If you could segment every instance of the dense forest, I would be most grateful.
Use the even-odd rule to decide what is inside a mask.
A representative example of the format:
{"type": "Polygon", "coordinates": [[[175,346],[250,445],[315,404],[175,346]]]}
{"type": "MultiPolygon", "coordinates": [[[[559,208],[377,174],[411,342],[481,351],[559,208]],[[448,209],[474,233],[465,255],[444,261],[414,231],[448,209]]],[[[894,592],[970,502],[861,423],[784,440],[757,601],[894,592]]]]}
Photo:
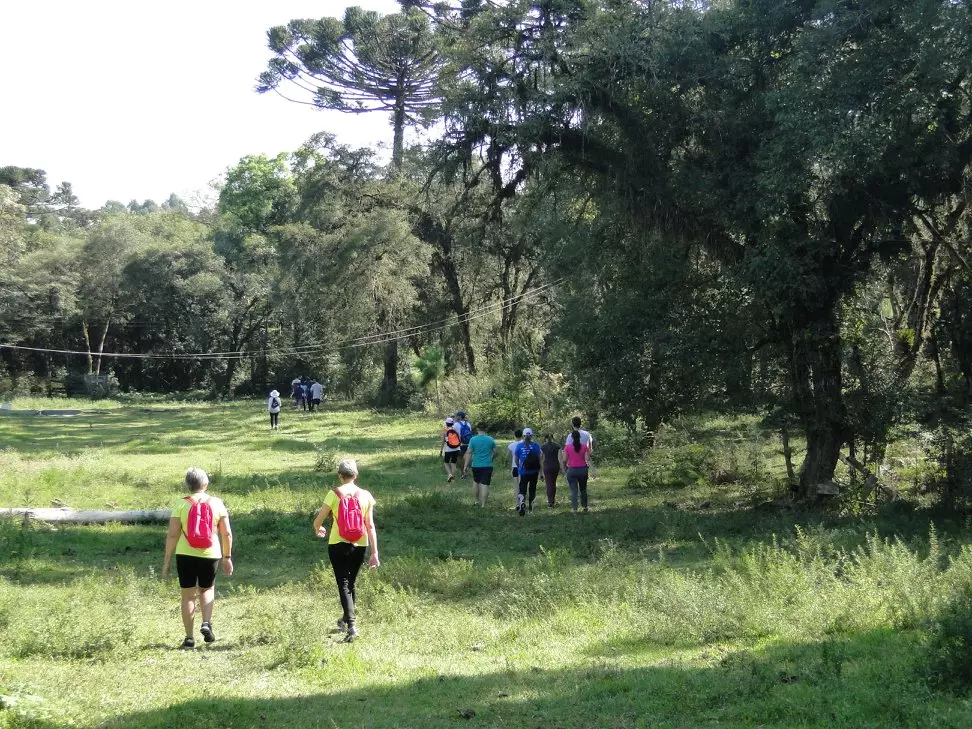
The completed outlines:
{"type": "Polygon", "coordinates": [[[673,415],[706,409],[758,412],[783,435],[806,439],[793,484],[806,497],[832,479],[841,449],[875,470],[898,426],[919,422],[942,468],[935,486],[950,505],[966,496],[972,474],[969,402],[972,389],[972,244],[969,183],[972,144],[972,5],[964,0],[468,0],[428,3],[403,0],[400,13],[384,16],[351,7],[342,19],[299,20],[268,30],[268,63],[254,90],[349,113],[388,114],[391,160],[346,146],[322,132],[288,155],[245,157],[227,171],[215,206],[191,209],[179,198],[82,210],[68,182],[53,189],[41,169],[0,167],[0,390],[206,392],[219,396],[261,395],[303,373],[325,378],[329,391],[390,407],[441,401],[446,408],[478,401],[498,425],[532,412],[573,409],[626,426],[632,442],[650,448],[653,431],[673,415]]]}

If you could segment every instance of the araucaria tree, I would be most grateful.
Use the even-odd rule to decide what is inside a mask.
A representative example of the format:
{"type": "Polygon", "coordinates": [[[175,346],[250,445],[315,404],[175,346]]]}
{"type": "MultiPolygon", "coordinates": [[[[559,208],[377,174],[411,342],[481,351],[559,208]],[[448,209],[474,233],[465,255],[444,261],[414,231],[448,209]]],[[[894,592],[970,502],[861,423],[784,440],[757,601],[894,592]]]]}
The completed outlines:
{"type": "MultiPolygon", "coordinates": [[[[326,17],[318,20],[298,19],[268,30],[268,45],[274,56],[269,63],[268,70],[261,74],[257,88],[261,92],[274,91],[291,100],[350,113],[363,113],[383,110],[391,113],[393,132],[392,169],[399,172],[404,160],[404,132],[407,125],[427,119],[437,102],[436,84],[439,61],[429,20],[422,12],[413,9],[385,16],[350,6],[342,20],[326,17]],[[296,89],[303,98],[290,98],[282,88],[296,89]]],[[[398,343],[393,341],[386,344],[382,399],[391,402],[397,399],[398,343]]]]}

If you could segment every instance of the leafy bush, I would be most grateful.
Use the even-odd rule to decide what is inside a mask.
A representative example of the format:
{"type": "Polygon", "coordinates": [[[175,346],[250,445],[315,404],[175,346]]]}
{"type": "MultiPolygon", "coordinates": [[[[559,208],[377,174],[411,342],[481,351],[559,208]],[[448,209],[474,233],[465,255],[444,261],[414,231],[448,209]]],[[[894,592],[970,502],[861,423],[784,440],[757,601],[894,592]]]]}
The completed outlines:
{"type": "Polygon", "coordinates": [[[972,583],[966,583],[957,589],[952,597],[939,612],[932,625],[926,648],[927,652],[927,672],[930,683],[936,688],[966,693],[972,688],[972,583]]]}

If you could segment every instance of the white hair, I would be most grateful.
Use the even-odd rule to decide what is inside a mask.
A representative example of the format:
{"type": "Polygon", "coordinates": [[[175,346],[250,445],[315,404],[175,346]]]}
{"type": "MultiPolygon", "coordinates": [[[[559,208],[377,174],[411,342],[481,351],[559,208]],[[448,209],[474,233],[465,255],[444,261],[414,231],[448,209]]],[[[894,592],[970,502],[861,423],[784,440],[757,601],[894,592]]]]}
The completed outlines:
{"type": "Polygon", "coordinates": [[[337,469],[338,474],[345,477],[354,478],[358,476],[358,467],[356,461],[353,459],[342,459],[339,463],[337,469]]]}
{"type": "Polygon", "coordinates": [[[208,476],[204,470],[198,467],[190,467],[187,471],[185,477],[185,481],[190,490],[194,492],[202,489],[208,485],[209,481],[208,476]]]}

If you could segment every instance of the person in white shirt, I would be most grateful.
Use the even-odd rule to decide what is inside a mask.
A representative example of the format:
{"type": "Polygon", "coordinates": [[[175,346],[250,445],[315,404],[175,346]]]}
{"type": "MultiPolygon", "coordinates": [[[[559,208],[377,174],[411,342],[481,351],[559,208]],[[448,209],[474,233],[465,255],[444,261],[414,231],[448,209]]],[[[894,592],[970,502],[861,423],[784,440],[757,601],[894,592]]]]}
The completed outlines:
{"type": "Polygon", "coordinates": [[[281,404],[280,393],[276,389],[272,390],[268,399],[267,407],[270,418],[270,430],[277,430],[279,422],[279,415],[281,408],[281,404]]]}
{"type": "Polygon", "coordinates": [[[518,508],[519,492],[519,479],[520,479],[517,459],[516,458],[516,449],[523,441],[522,437],[523,429],[518,429],[514,431],[515,441],[508,445],[508,449],[510,456],[510,461],[511,473],[513,484],[513,491],[514,501],[512,509],[515,510],[518,508]]]}
{"type": "Polygon", "coordinates": [[[310,387],[310,392],[311,402],[310,409],[313,413],[319,406],[323,396],[323,385],[314,379],[310,387]]]}
{"type": "Polygon", "coordinates": [[[571,421],[572,427],[572,431],[566,434],[564,441],[565,446],[571,438],[573,430],[577,430],[580,434],[581,444],[589,446],[589,447],[592,452],[594,448],[594,439],[590,432],[581,429],[581,418],[578,416],[574,416],[571,421]]]}
{"type": "Polygon", "coordinates": [[[456,468],[461,452],[461,439],[453,417],[446,417],[441,438],[441,450],[445,473],[447,477],[447,482],[452,482],[455,477],[456,468]]]}

